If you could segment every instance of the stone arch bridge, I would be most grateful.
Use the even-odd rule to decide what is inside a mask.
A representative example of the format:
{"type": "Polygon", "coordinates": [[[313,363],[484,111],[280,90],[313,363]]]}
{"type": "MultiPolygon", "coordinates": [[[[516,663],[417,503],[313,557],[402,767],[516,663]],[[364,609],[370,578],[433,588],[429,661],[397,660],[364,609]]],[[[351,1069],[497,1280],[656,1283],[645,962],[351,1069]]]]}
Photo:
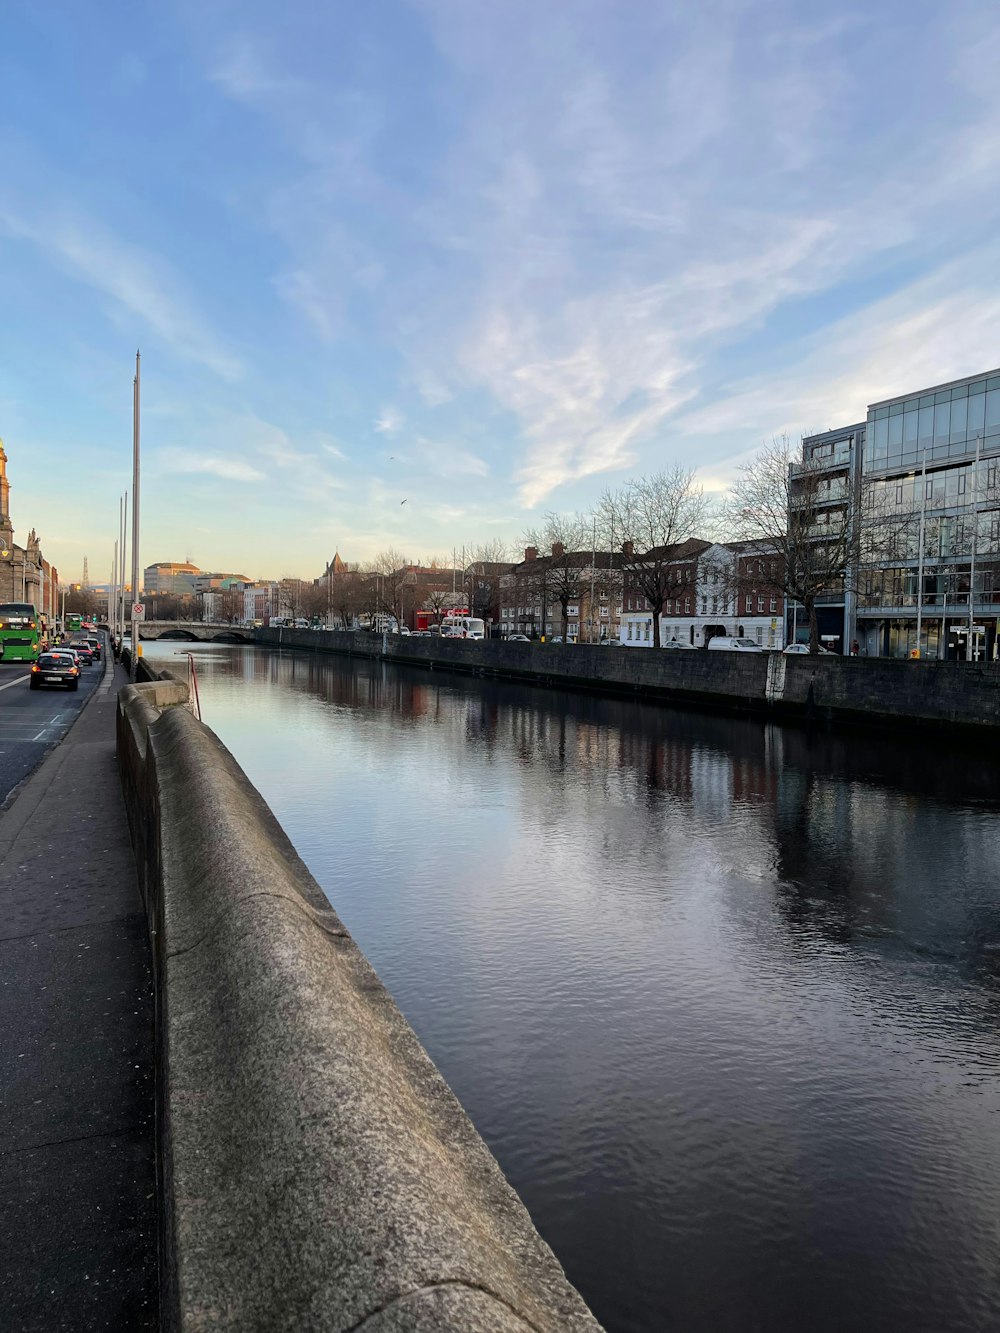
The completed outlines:
{"type": "Polygon", "coordinates": [[[220,623],[181,621],[149,620],[139,622],[139,640],[170,640],[194,642],[253,642],[253,629],[220,623]]]}

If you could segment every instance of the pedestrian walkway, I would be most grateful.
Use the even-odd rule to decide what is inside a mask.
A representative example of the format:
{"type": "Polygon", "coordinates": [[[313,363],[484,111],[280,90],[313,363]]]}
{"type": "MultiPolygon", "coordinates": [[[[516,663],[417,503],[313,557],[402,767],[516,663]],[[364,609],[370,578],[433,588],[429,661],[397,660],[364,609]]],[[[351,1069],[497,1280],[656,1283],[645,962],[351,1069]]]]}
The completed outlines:
{"type": "Polygon", "coordinates": [[[127,675],[108,661],[105,678],[70,730],[0,815],[0,1328],[6,1333],[60,1330],[149,1330],[157,1327],[153,989],[149,948],[115,759],[115,694],[127,675]]]}

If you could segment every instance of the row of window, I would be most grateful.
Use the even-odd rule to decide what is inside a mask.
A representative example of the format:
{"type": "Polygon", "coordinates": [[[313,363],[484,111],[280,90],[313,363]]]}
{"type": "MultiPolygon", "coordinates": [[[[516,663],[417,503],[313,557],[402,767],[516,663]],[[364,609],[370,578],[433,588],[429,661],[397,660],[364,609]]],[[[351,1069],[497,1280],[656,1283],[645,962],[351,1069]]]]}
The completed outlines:
{"type": "Polygon", "coordinates": [[[876,409],[868,426],[866,459],[877,466],[883,460],[935,445],[973,443],[978,435],[983,438],[1000,430],[1000,386],[987,389],[984,382],[876,409]]]}
{"type": "MultiPolygon", "coordinates": [[[[758,613],[776,613],[779,608],[779,599],[777,595],[769,594],[746,594],[744,598],[745,612],[750,615],[753,611],[755,601],[758,613]]],[[[695,603],[696,614],[698,598],[687,597],[682,599],[669,599],[665,601],[663,615],[692,615],[692,599],[695,603]]],[[[728,614],[733,605],[729,598],[711,597],[711,612],[709,612],[709,598],[705,595],[701,599],[701,614],[728,614]]],[[[646,599],[626,599],[626,611],[644,611],[650,609],[646,599]]]]}
{"type": "MultiPolygon", "coordinates": [[[[517,617],[540,619],[542,611],[540,606],[534,608],[528,607],[512,607],[500,607],[500,617],[510,619],[517,617]]],[[[569,606],[567,610],[568,617],[577,617],[581,614],[579,606],[569,606]]],[[[601,605],[598,609],[598,615],[606,619],[609,615],[609,608],[601,605]]],[[[620,615],[622,609],[619,605],[615,612],[620,615]]],[[[551,603],[548,609],[552,610],[551,603]]]]}

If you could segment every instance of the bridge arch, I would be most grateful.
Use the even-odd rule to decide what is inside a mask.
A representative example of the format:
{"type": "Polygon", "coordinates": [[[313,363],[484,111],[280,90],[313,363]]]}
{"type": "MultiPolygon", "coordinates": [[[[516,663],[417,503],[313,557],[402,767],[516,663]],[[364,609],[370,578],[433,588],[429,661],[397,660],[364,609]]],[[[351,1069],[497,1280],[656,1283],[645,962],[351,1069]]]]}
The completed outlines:
{"type": "Polygon", "coordinates": [[[167,640],[191,642],[230,642],[253,643],[253,630],[224,623],[213,622],[148,620],[139,623],[139,636],[142,641],[167,640]]]}

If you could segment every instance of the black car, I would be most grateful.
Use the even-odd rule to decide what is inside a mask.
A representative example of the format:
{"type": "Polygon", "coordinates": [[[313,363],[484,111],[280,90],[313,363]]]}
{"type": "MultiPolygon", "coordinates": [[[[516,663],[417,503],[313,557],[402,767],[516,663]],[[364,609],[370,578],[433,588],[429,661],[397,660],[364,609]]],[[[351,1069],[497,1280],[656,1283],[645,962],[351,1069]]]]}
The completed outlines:
{"type": "Polygon", "coordinates": [[[94,659],[94,655],[90,646],[87,642],[74,640],[68,645],[71,650],[76,653],[81,663],[88,665],[92,663],[94,659]]]}
{"type": "Polygon", "coordinates": [[[68,653],[51,652],[42,654],[32,666],[29,681],[29,688],[33,690],[52,687],[63,687],[73,690],[78,690],[80,670],[68,653]]]}

